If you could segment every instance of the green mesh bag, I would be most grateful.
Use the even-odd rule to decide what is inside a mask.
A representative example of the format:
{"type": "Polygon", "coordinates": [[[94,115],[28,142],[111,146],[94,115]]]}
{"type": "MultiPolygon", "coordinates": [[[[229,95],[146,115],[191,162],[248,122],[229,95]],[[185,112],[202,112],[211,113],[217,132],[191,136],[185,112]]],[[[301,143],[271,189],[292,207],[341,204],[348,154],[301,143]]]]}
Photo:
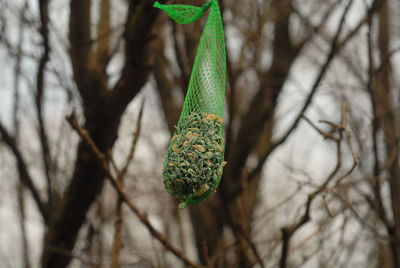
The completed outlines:
{"type": "Polygon", "coordinates": [[[211,0],[200,7],[185,5],[163,5],[156,2],[154,6],[166,12],[168,16],[176,22],[182,24],[192,23],[202,17],[205,12],[210,9],[209,15],[202,34],[196,55],[182,112],[169,146],[163,169],[164,185],[167,191],[182,202],[180,207],[185,208],[187,204],[195,204],[207,198],[211,193],[215,192],[221,179],[223,167],[226,163],[224,159],[224,152],[225,144],[223,122],[226,79],[226,56],[223,25],[217,0],[211,0]]]}

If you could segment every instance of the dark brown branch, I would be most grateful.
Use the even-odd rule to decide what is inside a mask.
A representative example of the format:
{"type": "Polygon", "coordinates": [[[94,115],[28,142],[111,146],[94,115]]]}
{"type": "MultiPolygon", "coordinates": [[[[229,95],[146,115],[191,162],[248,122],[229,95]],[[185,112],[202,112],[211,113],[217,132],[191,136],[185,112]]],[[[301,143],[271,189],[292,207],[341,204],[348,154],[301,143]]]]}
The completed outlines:
{"type": "Polygon", "coordinates": [[[115,86],[113,91],[110,92],[111,105],[114,107],[125,107],[130,100],[138,93],[142,86],[147,80],[150,74],[151,59],[152,59],[149,47],[151,41],[155,38],[154,33],[158,31],[161,26],[154,23],[156,17],[159,12],[160,11],[152,6],[155,1],[131,1],[129,5],[128,15],[124,31],[125,49],[125,62],[120,77],[115,86]],[[135,81],[135,83],[131,85],[131,81],[135,81]]]}
{"type": "Polygon", "coordinates": [[[19,220],[22,242],[23,267],[26,268],[31,268],[29,249],[27,233],[26,224],[25,202],[24,189],[22,183],[18,183],[17,187],[16,188],[18,200],[19,220]]]}
{"type": "Polygon", "coordinates": [[[239,236],[243,238],[245,242],[249,245],[252,252],[256,260],[256,263],[259,264],[260,267],[264,268],[265,266],[261,256],[255,244],[251,239],[243,230],[243,228],[238,228],[239,234],[240,232],[239,236]]]}
{"type": "Polygon", "coordinates": [[[116,218],[114,224],[114,231],[113,242],[111,252],[111,263],[110,268],[119,268],[121,267],[119,259],[120,253],[121,248],[123,247],[122,236],[121,237],[122,229],[122,224],[123,220],[122,215],[122,198],[118,197],[116,209],[116,218]]]}
{"type": "MultiPolygon", "coordinates": [[[[248,106],[248,110],[241,115],[239,129],[236,135],[232,133],[227,133],[230,140],[230,144],[236,144],[228,149],[227,160],[229,163],[224,172],[219,194],[223,202],[229,202],[239,197],[242,190],[239,183],[232,183],[232,180],[238,180],[243,168],[244,168],[249,157],[265,137],[265,129],[272,130],[274,122],[273,118],[278,101],[279,96],[289,73],[291,67],[295,60],[297,55],[289,34],[290,18],[292,3],[291,1],[286,0],[284,1],[273,1],[273,12],[277,12],[277,17],[275,22],[272,45],[272,61],[269,70],[258,72],[260,84],[258,90],[252,98],[248,106]]],[[[238,77],[238,72],[231,70],[235,73],[231,77],[238,77]]],[[[253,174],[252,178],[261,177],[253,174]]],[[[230,98],[238,96],[231,95],[230,98]]],[[[241,238],[237,238],[239,242],[241,238]]],[[[236,83],[233,80],[232,84],[236,83]]],[[[258,181],[254,179],[255,183],[258,181]]],[[[237,108],[232,106],[233,109],[237,108]]],[[[235,105],[235,103],[230,104],[235,105]]]]}
{"type": "MultiPolygon", "coordinates": [[[[14,136],[16,144],[19,136],[19,119],[20,97],[20,85],[22,73],[21,64],[23,56],[23,52],[22,50],[24,42],[24,25],[26,22],[26,13],[28,6],[27,2],[25,2],[20,14],[18,41],[18,45],[16,49],[15,61],[14,74],[13,89],[14,91],[13,116],[12,120],[14,129],[14,136]]],[[[0,31],[0,35],[2,34],[0,31]]]]}
{"type": "Polygon", "coordinates": [[[45,83],[45,76],[46,66],[49,60],[50,53],[49,36],[49,16],[48,12],[49,0],[39,0],[39,5],[40,19],[41,23],[39,31],[41,35],[43,51],[39,61],[37,72],[35,103],[37,113],[39,128],[39,135],[42,154],[44,166],[44,170],[46,177],[47,182],[47,186],[48,204],[51,205],[52,203],[52,182],[51,177],[52,165],[52,161],[51,156],[43,114],[45,83]]]}
{"type": "MultiPolygon", "coordinates": [[[[356,30],[360,29],[365,23],[369,24],[373,14],[379,11],[386,0],[376,0],[368,11],[367,16],[362,19],[359,23],[355,29],[356,30]]],[[[361,72],[357,66],[356,68],[347,55],[339,54],[341,60],[348,66],[350,71],[354,74],[361,84],[365,84],[368,82],[364,80],[361,72]]],[[[304,16],[296,9],[295,12],[306,25],[308,27],[316,34],[319,34],[320,37],[329,43],[331,39],[327,34],[324,34],[320,31],[322,24],[316,27],[312,25],[308,19],[304,16]]],[[[387,58],[383,60],[378,68],[373,73],[379,73],[386,65],[390,63],[391,57],[396,53],[400,51],[400,47],[399,47],[392,50],[389,54],[387,58]]],[[[337,1],[332,4],[331,9],[328,9],[328,13],[321,17],[329,18],[330,14],[335,14],[332,12],[332,8],[336,8],[341,1],[337,1]]],[[[358,32],[353,30],[353,34],[348,36],[349,39],[358,32]]],[[[345,39],[341,42],[347,42],[345,39]]],[[[368,80],[370,77],[368,75],[368,80]]]]}
{"type": "Polygon", "coordinates": [[[374,74],[375,65],[373,57],[372,36],[372,17],[368,22],[367,42],[368,48],[368,77],[367,88],[370,95],[370,99],[372,108],[372,113],[374,117],[372,124],[372,130],[371,132],[373,144],[374,164],[374,168],[373,170],[374,176],[378,176],[379,174],[380,167],[378,154],[377,143],[377,134],[379,125],[376,117],[377,111],[374,95],[373,87],[374,81],[374,77],[373,72],[374,74]]]}
{"type": "Polygon", "coordinates": [[[333,136],[333,133],[331,132],[325,132],[320,129],[309,119],[305,116],[303,114],[303,119],[314,129],[322,136],[326,139],[337,140],[337,138],[333,136]]]}
{"type": "Polygon", "coordinates": [[[181,72],[181,82],[182,92],[186,92],[186,88],[188,87],[189,83],[189,77],[190,71],[189,69],[187,59],[185,62],[185,57],[183,57],[183,49],[180,45],[179,41],[177,37],[178,32],[176,23],[173,22],[172,25],[173,38],[174,44],[175,56],[181,72]]]}
{"type": "Polygon", "coordinates": [[[71,0],[70,9],[69,35],[70,47],[70,55],[75,81],[84,103],[90,103],[91,100],[96,101],[94,97],[101,93],[97,92],[99,89],[90,85],[92,76],[90,63],[93,61],[91,53],[91,33],[90,29],[91,25],[91,0],[71,0]]]}
{"type": "MultiPolygon", "coordinates": [[[[327,136],[321,131],[323,137],[327,137],[336,143],[336,164],[334,168],[327,177],[321,185],[314,191],[308,195],[307,201],[305,205],[305,209],[304,213],[299,220],[291,225],[281,228],[282,236],[282,248],[280,262],[280,268],[284,268],[287,267],[288,251],[289,253],[290,243],[291,237],[303,226],[311,220],[311,207],[313,202],[315,198],[323,192],[328,190],[327,188],[330,183],[335,177],[338,173],[341,167],[343,158],[342,151],[342,140],[345,130],[347,126],[347,105],[343,103],[341,109],[341,120],[340,124],[331,123],[332,126],[337,127],[337,131],[339,132],[339,138],[327,136]]],[[[350,174],[355,168],[351,167],[350,171],[346,172],[346,176],[350,175],[350,174]]],[[[341,176],[339,181],[345,177],[341,176]]]]}
{"type": "MultiPolygon", "coordinates": [[[[226,52],[227,74],[227,78],[229,89],[227,93],[228,103],[228,107],[229,119],[226,132],[226,149],[225,154],[229,156],[229,151],[233,137],[233,123],[235,119],[237,111],[237,105],[235,96],[236,92],[236,81],[237,75],[233,70],[233,66],[232,61],[229,55],[228,47],[226,47],[226,52]]],[[[225,18],[224,16],[225,12],[224,13],[225,6],[223,0],[221,2],[221,8],[222,18],[224,25],[225,18]]],[[[225,43],[228,43],[227,37],[225,34],[225,43]]]]}
{"type": "Polygon", "coordinates": [[[33,182],[33,180],[29,172],[26,164],[19,149],[16,144],[14,139],[10,136],[8,132],[0,122],[0,132],[2,140],[9,148],[15,156],[19,173],[20,173],[20,178],[23,184],[28,188],[32,195],[35,202],[38,207],[39,211],[43,218],[45,223],[48,224],[49,219],[47,209],[45,205],[41,199],[39,192],[33,182]]]}
{"type": "Polygon", "coordinates": [[[375,74],[379,74],[383,69],[387,67],[387,65],[389,65],[392,58],[396,53],[400,52],[400,47],[398,47],[394,49],[387,53],[388,54],[384,56],[386,57],[383,57],[382,61],[378,67],[376,68],[375,73],[375,74]]]}
{"type": "MultiPolygon", "coordinates": [[[[19,118],[20,102],[20,87],[21,71],[22,51],[22,47],[24,43],[24,25],[26,21],[27,2],[25,1],[24,5],[20,13],[18,35],[18,39],[17,54],[15,60],[14,77],[14,81],[13,85],[14,89],[13,118],[14,140],[17,145],[20,133],[20,122],[19,118]]],[[[16,186],[19,213],[18,214],[19,220],[19,224],[21,235],[21,244],[23,260],[23,266],[26,268],[31,268],[28,240],[27,233],[26,224],[25,201],[24,186],[20,179],[16,186]]],[[[21,176],[20,172],[19,174],[20,178],[21,176]]]]}
{"type": "Polygon", "coordinates": [[[335,14],[335,10],[339,7],[343,0],[339,0],[341,1],[334,1],[327,9],[325,13],[321,16],[322,20],[321,21],[317,26],[313,26],[307,17],[305,16],[296,8],[293,9],[295,14],[300,17],[300,18],[306,25],[310,30],[309,34],[307,34],[305,38],[297,45],[296,46],[296,50],[300,50],[312,39],[314,35],[322,35],[321,31],[326,24],[329,20],[332,15],[335,14]]]}
{"type": "Polygon", "coordinates": [[[138,207],[134,204],[120,184],[110,170],[108,162],[106,156],[101,152],[92,139],[89,134],[87,130],[80,127],[78,123],[74,114],[73,114],[66,118],[73,129],[76,130],[80,137],[89,145],[91,150],[95,155],[107,177],[107,178],[111,183],[114,188],[118,193],[125,203],[129,208],[139,219],[146,227],[153,237],[157,239],[164,247],[178,258],[184,262],[187,266],[198,268],[202,266],[188,259],[181,250],[174,247],[166,238],[163,234],[156,229],[149,221],[147,215],[141,212],[138,207]]]}
{"type": "Polygon", "coordinates": [[[142,125],[142,119],[145,101],[145,99],[143,99],[143,100],[140,107],[139,114],[137,120],[136,129],[134,133],[133,134],[133,138],[129,153],[124,165],[123,166],[122,170],[118,173],[118,178],[121,179],[126,175],[129,166],[133,159],[134,154],[136,150],[136,146],[139,138],[140,136],[142,125]]]}
{"type": "Polygon", "coordinates": [[[96,53],[97,63],[99,64],[99,68],[104,72],[108,61],[110,50],[110,37],[112,33],[110,26],[110,21],[111,5],[110,0],[103,0],[100,2],[99,11],[100,17],[97,26],[97,48],[96,53]]]}
{"type": "Polygon", "coordinates": [[[91,267],[98,267],[98,264],[83,256],[75,254],[72,252],[68,250],[58,247],[49,245],[45,245],[45,248],[50,251],[53,252],[57,253],[66,257],[76,259],[83,263],[88,265],[91,267]]]}
{"type": "MultiPolygon", "coordinates": [[[[116,207],[116,219],[114,225],[114,236],[112,248],[111,259],[111,268],[119,268],[120,266],[119,258],[120,254],[120,251],[122,247],[122,240],[121,236],[123,217],[122,212],[122,208],[123,200],[120,195],[118,197],[116,207]]],[[[142,123],[142,118],[145,100],[143,100],[140,109],[137,121],[136,128],[135,132],[133,134],[132,143],[128,155],[121,171],[117,171],[116,164],[114,167],[117,173],[116,180],[122,188],[124,184],[124,178],[131,162],[132,162],[137,143],[140,135],[142,123]]],[[[111,159],[112,163],[114,161],[111,159]]]]}
{"type": "Polygon", "coordinates": [[[299,220],[299,221],[289,226],[281,228],[282,236],[282,247],[280,263],[280,268],[284,268],[287,267],[287,262],[290,243],[291,238],[295,232],[303,226],[310,221],[311,217],[310,212],[313,201],[318,194],[325,190],[325,189],[329,183],[334,177],[339,170],[341,165],[341,142],[337,140],[337,156],[338,156],[336,165],[333,170],[322,185],[316,190],[308,195],[307,201],[305,205],[305,211],[299,220]]]}
{"type": "Polygon", "coordinates": [[[103,73],[111,60],[118,52],[121,46],[121,44],[123,41],[123,35],[122,33],[118,33],[118,37],[114,38],[116,39],[116,41],[113,47],[111,48],[107,58],[104,61],[103,69],[103,73]]]}
{"type": "Polygon", "coordinates": [[[371,208],[376,211],[377,214],[381,221],[387,226],[392,226],[388,218],[387,214],[383,201],[381,191],[381,183],[379,177],[381,170],[378,153],[378,141],[379,121],[377,109],[377,99],[375,95],[374,85],[375,81],[375,65],[373,57],[372,32],[372,17],[368,22],[367,42],[368,48],[368,75],[367,88],[370,95],[371,106],[373,115],[371,136],[372,140],[372,146],[374,163],[373,170],[373,176],[378,179],[370,180],[371,187],[374,194],[374,201],[370,200],[368,196],[365,197],[370,204],[371,208]]]}
{"type": "Polygon", "coordinates": [[[171,74],[168,62],[163,52],[164,42],[160,36],[155,42],[156,42],[157,49],[155,53],[154,76],[156,82],[159,95],[164,114],[168,128],[171,134],[172,134],[175,129],[174,125],[175,126],[178,120],[182,103],[177,100],[173,95],[174,85],[172,79],[170,78],[171,74]]]}
{"type": "MultiPolygon", "coordinates": [[[[297,127],[301,119],[310,105],[312,101],[314,96],[318,89],[320,84],[324,77],[332,62],[335,57],[349,40],[357,33],[366,20],[363,20],[349,33],[346,36],[342,41],[339,41],[339,37],[343,29],[344,23],[353,1],[350,0],[346,6],[341,17],[338,28],[332,41],[329,53],[317,76],[316,80],[314,82],[310,92],[302,107],[302,108],[293,123],[282,137],[273,143],[263,156],[260,157],[258,165],[250,173],[250,178],[252,178],[261,171],[265,161],[272,152],[278,147],[286,141],[288,137],[292,134],[297,127]]],[[[370,9],[366,16],[368,17],[372,15],[370,9]]],[[[373,5],[371,9],[374,7],[377,5],[373,5]]]]}
{"type": "MultiPolygon", "coordinates": [[[[377,102],[378,114],[383,115],[379,119],[381,123],[380,126],[382,131],[388,166],[391,208],[391,212],[393,219],[393,226],[386,226],[388,234],[391,238],[389,242],[391,253],[391,259],[394,267],[400,267],[400,178],[400,167],[399,163],[400,157],[399,148],[398,127],[399,127],[393,105],[391,89],[393,91],[392,79],[393,73],[390,61],[383,65],[376,77],[376,83],[373,84],[374,96],[377,102]]],[[[388,1],[381,1],[385,3],[379,13],[378,28],[378,43],[380,62],[384,63],[386,59],[390,58],[389,51],[391,36],[389,25],[390,24],[391,14],[389,11],[389,5],[388,1]]]]}

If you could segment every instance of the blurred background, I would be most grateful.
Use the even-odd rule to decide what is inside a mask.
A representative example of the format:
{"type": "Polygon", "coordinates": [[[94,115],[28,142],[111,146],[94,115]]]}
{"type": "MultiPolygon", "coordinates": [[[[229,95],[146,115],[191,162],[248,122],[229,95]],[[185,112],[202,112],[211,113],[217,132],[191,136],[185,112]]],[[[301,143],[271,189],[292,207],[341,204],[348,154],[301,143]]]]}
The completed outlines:
{"type": "MultiPolygon", "coordinates": [[[[207,16],[192,24],[178,26],[153,6],[154,0],[0,0],[0,267],[49,268],[80,267],[348,267],[400,268],[400,164],[399,160],[400,104],[400,1],[391,0],[219,0],[225,27],[227,50],[227,80],[225,120],[227,165],[218,191],[202,204],[178,210],[178,202],[165,192],[162,182],[162,166],[168,143],[181,110],[198,42],[207,16]],[[96,156],[88,145],[71,126],[75,122],[78,129],[82,127],[102,154],[96,156]]],[[[204,1],[192,0],[159,2],[201,5],[204,1]]]]}

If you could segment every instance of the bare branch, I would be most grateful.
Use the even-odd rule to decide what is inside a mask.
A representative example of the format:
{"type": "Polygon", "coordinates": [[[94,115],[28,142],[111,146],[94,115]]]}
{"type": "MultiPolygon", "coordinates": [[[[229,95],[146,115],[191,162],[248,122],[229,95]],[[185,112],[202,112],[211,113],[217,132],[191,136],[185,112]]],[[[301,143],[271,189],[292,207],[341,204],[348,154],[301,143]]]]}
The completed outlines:
{"type": "MultiPolygon", "coordinates": [[[[26,21],[27,2],[25,1],[22,9],[20,13],[17,53],[15,61],[14,76],[14,81],[13,85],[14,89],[13,117],[14,140],[17,145],[20,133],[20,122],[19,118],[20,102],[20,84],[22,64],[22,49],[24,42],[25,38],[24,29],[24,25],[26,21]]],[[[21,240],[23,256],[23,264],[25,268],[31,268],[29,249],[26,224],[25,221],[26,220],[24,186],[21,180],[17,182],[16,189],[17,194],[18,206],[19,225],[21,234],[21,240]]]]}
{"type": "Polygon", "coordinates": [[[182,251],[174,247],[165,237],[162,233],[155,229],[155,227],[150,223],[146,214],[142,213],[139,209],[130,199],[120,184],[110,171],[109,166],[107,160],[105,156],[97,147],[91,138],[87,130],[80,127],[78,123],[74,114],[73,114],[66,118],[73,129],[76,130],[80,137],[89,145],[91,150],[95,155],[102,167],[102,168],[106,174],[107,178],[118,193],[121,198],[122,198],[129,208],[139,219],[147,228],[151,235],[159,241],[164,247],[178,258],[184,262],[187,266],[198,268],[202,266],[190,260],[186,257],[182,251]]]}
{"type": "Polygon", "coordinates": [[[115,107],[125,107],[128,102],[137,94],[147,80],[150,74],[151,59],[149,45],[154,38],[154,32],[157,32],[161,26],[154,23],[159,11],[152,6],[155,1],[142,1],[131,1],[129,5],[128,16],[124,31],[125,49],[125,62],[119,79],[114,88],[110,93],[111,101],[111,105],[115,107]],[[133,79],[137,82],[133,84],[130,83],[133,79]]]}
{"type": "Polygon", "coordinates": [[[49,60],[50,53],[49,36],[49,26],[48,28],[49,20],[49,16],[48,12],[49,0],[39,0],[39,5],[40,19],[41,23],[39,31],[40,32],[43,44],[43,51],[39,61],[37,72],[36,81],[36,89],[35,102],[39,126],[39,135],[42,152],[44,167],[45,175],[46,173],[47,186],[48,204],[51,205],[52,203],[52,182],[51,178],[52,162],[48,139],[47,134],[45,128],[45,123],[43,115],[44,96],[45,86],[45,71],[47,63],[49,60]]]}
{"type": "Polygon", "coordinates": [[[344,23],[353,1],[350,0],[346,6],[341,18],[338,28],[334,37],[331,43],[331,47],[327,57],[319,72],[315,81],[314,82],[310,92],[298,115],[292,124],[284,135],[279,139],[273,143],[263,156],[260,157],[258,164],[250,173],[250,178],[253,178],[255,174],[259,173],[261,170],[265,161],[272,152],[278,147],[286,141],[286,140],[292,133],[297,127],[303,115],[309,107],[315,94],[317,91],[321,82],[334,58],[347,43],[358,33],[360,29],[364,24],[373,14],[377,10],[381,7],[381,1],[375,0],[371,7],[369,8],[367,13],[365,17],[358,23],[356,27],[352,30],[339,42],[339,37],[343,29],[344,23]]]}
{"type": "Polygon", "coordinates": [[[110,21],[111,5],[110,0],[101,0],[99,9],[100,8],[99,12],[100,16],[99,21],[97,25],[97,33],[98,37],[96,54],[97,62],[102,70],[105,71],[107,60],[109,56],[110,50],[110,36],[112,33],[110,30],[110,21]]]}
{"type": "Polygon", "coordinates": [[[118,175],[118,178],[121,179],[126,175],[128,168],[133,159],[133,158],[136,148],[137,143],[141,132],[142,124],[142,119],[145,102],[145,98],[143,100],[140,107],[139,114],[137,120],[136,129],[134,133],[133,134],[133,138],[129,153],[124,165],[122,169],[118,175]]]}
{"type": "Polygon", "coordinates": [[[186,88],[189,84],[189,77],[190,71],[188,65],[187,59],[182,55],[184,55],[183,50],[177,37],[178,33],[177,26],[175,23],[172,23],[173,38],[175,54],[177,62],[180,68],[181,74],[181,81],[182,92],[186,92],[186,88]]]}
{"type": "Polygon", "coordinates": [[[77,85],[79,91],[85,103],[92,101],[97,101],[94,97],[100,94],[98,86],[90,85],[96,81],[91,81],[94,74],[90,72],[93,68],[93,56],[91,52],[91,33],[90,29],[91,25],[91,0],[71,0],[71,7],[69,27],[70,55],[72,65],[74,74],[74,79],[77,85]]]}
{"type": "MultiPolygon", "coordinates": [[[[116,208],[116,220],[114,224],[114,237],[112,249],[111,260],[111,268],[119,268],[120,266],[119,260],[120,250],[122,247],[122,243],[121,234],[123,218],[122,217],[122,209],[123,199],[119,196],[118,196],[116,208]]],[[[119,171],[115,168],[117,172],[117,176],[116,180],[122,188],[124,184],[124,178],[129,166],[133,159],[133,157],[140,134],[141,130],[142,121],[142,117],[144,108],[145,99],[143,99],[140,109],[137,121],[136,128],[135,132],[133,133],[133,137],[131,146],[128,155],[121,171],[119,171]]]]}
{"type": "Polygon", "coordinates": [[[311,31],[306,36],[296,47],[297,50],[301,50],[313,37],[315,35],[322,35],[322,30],[323,28],[329,20],[331,16],[336,13],[334,11],[338,8],[343,1],[344,0],[339,0],[341,1],[333,1],[331,5],[327,8],[325,13],[321,16],[322,20],[321,21],[317,26],[313,26],[307,17],[302,14],[301,13],[298,9],[299,8],[293,8],[295,14],[300,17],[300,18],[306,25],[311,31]]]}
{"type": "MultiPolygon", "coordinates": [[[[342,103],[341,110],[341,122],[338,124],[328,122],[333,126],[336,127],[339,134],[339,138],[332,138],[331,136],[327,136],[324,132],[320,132],[323,137],[328,137],[336,143],[336,164],[334,168],[327,177],[321,185],[314,191],[308,195],[307,201],[305,205],[305,211],[298,221],[292,224],[281,229],[282,233],[282,250],[280,262],[280,268],[284,268],[287,267],[287,262],[290,243],[291,237],[303,226],[310,221],[311,217],[311,207],[314,200],[318,195],[327,190],[328,186],[338,173],[341,167],[343,158],[342,153],[342,141],[343,135],[345,131],[347,123],[347,105],[344,103],[342,103]]],[[[348,176],[354,169],[354,167],[350,167],[352,168],[344,175],[348,176]]],[[[327,210],[330,215],[330,211],[326,203],[325,203],[324,203],[327,210]]],[[[339,180],[339,181],[345,177],[343,175],[339,180]]],[[[323,200],[325,202],[325,198],[323,195],[323,200]]]]}
{"type": "Polygon", "coordinates": [[[175,98],[173,94],[174,86],[173,82],[171,78],[172,74],[171,74],[167,59],[163,52],[163,49],[165,45],[161,37],[156,40],[157,49],[155,53],[154,76],[156,82],[159,95],[167,125],[170,132],[172,134],[175,128],[174,126],[178,120],[182,103],[175,98]]]}
{"type": "Polygon", "coordinates": [[[303,117],[307,123],[321,135],[326,139],[337,140],[337,138],[333,136],[334,135],[330,132],[325,132],[320,129],[309,119],[305,116],[303,114],[302,118],[303,117]]]}
{"type": "Polygon", "coordinates": [[[32,195],[38,207],[39,211],[43,218],[45,223],[48,224],[49,220],[47,209],[45,205],[41,199],[39,192],[33,182],[33,180],[29,172],[26,164],[23,158],[21,153],[16,144],[14,139],[10,136],[8,132],[0,122],[0,132],[2,140],[9,148],[15,156],[19,173],[20,173],[20,178],[23,184],[28,188],[32,195]]]}

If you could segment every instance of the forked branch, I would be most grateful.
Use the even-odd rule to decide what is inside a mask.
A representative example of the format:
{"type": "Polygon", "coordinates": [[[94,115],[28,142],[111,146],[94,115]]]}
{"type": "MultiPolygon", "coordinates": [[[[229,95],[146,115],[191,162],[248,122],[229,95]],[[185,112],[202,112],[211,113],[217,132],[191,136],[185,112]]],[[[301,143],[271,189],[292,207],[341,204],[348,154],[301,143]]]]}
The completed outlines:
{"type": "MultiPolygon", "coordinates": [[[[342,143],[344,135],[348,136],[347,129],[347,104],[342,102],[341,111],[341,122],[338,124],[326,121],[320,121],[323,123],[329,124],[338,134],[337,136],[333,135],[333,132],[326,133],[318,128],[308,119],[306,119],[311,125],[315,129],[325,138],[333,141],[336,145],[336,165],[319,187],[308,195],[307,201],[305,204],[305,211],[298,221],[288,226],[286,226],[281,229],[282,235],[282,248],[280,262],[280,268],[284,268],[287,267],[287,262],[290,246],[290,241],[293,235],[303,226],[311,220],[311,207],[316,197],[326,191],[330,192],[346,177],[353,171],[358,161],[352,149],[351,149],[354,159],[354,163],[348,171],[344,175],[340,176],[335,186],[328,190],[329,185],[338,174],[342,165],[343,156],[342,151],[342,143]]],[[[331,214],[328,209],[327,208],[328,214],[331,214]]],[[[352,148],[351,143],[348,147],[352,148]]],[[[323,204],[327,207],[326,203],[323,204]]]]}

